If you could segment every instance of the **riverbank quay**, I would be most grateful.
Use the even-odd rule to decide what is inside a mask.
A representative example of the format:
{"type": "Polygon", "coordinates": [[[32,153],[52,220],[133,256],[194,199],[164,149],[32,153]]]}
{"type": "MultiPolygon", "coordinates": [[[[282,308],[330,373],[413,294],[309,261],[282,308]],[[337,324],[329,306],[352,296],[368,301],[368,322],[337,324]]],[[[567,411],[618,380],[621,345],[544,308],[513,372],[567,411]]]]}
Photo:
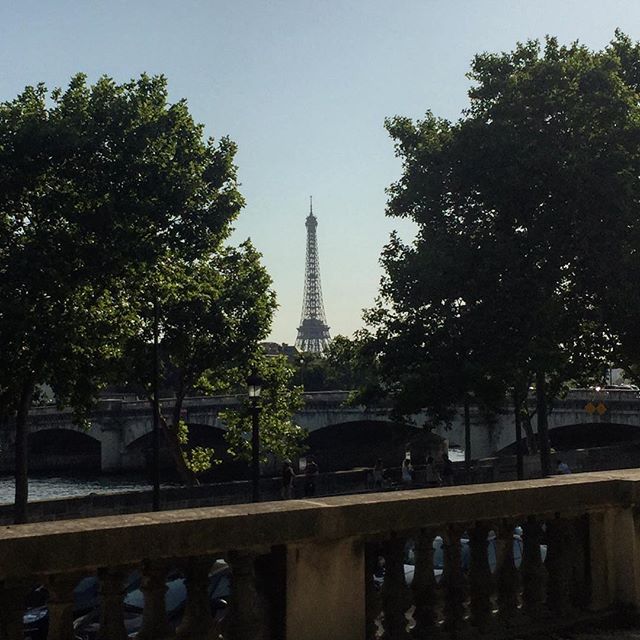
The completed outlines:
{"type": "MultiPolygon", "coordinates": [[[[76,497],[30,501],[29,506],[29,521],[34,522],[145,512],[151,510],[152,500],[151,489],[94,493],[76,497]]],[[[178,486],[162,488],[160,492],[160,510],[171,510],[246,503],[251,502],[252,494],[250,481],[237,481],[206,484],[190,487],[178,486]]],[[[628,443],[620,445],[560,452],[552,456],[554,460],[561,458],[569,463],[574,472],[587,472],[640,467],[640,443],[628,443]]],[[[501,456],[474,461],[468,472],[463,462],[454,462],[454,485],[515,481],[516,477],[516,456],[501,456]]],[[[342,471],[321,473],[316,477],[315,490],[317,496],[356,494],[373,490],[373,472],[369,467],[342,471]]],[[[261,478],[260,489],[263,501],[281,499],[281,478],[261,478]]],[[[401,480],[401,467],[385,468],[384,491],[395,491],[403,488],[401,480]]],[[[539,456],[525,456],[525,477],[532,480],[540,475],[539,456]]],[[[425,466],[416,465],[413,488],[419,489],[427,486],[425,466]]],[[[13,523],[13,504],[0,504],[0,525],[13,523]]],[[[305,475],[300,473],[295,479],[293,498],[304,498],[305,475]]]]}
{"type": "Polygon", "coordinates": [[[145,617],[141,637],[159,637],[167,622],[163,605],[167,569],[179,566],[188,580],[187,613],[177,637],[205,639],[208,629],[207,571],[215,559],[225,557],[233,574],[233,596],[228,612],[226,639],[278,640],[372,640],[382,629],[390,639],[405,638],[409,627],[415,637],[462,637],[519,638],[536,623],[549,633],[573,623],[640,608],[640,471],[619,471],[558,476],[548,479],[292,500],[0,527],[0,638],[20,640],[25,591],[33,584],[47,583],[50,593],[50,638],[73,638],[72,591],[81,576],[98,575],[102,592],[103,638],[123,639],[122,585],[125,574],[136,567],[143,572],[145,617]],[[445,556],[442,566],[436,567],[434,549],[439,538],[445,556]],[[413,547],[411,580],[407,580],[407,547],[413,547]],[[382,562],[385,570],[382,584],[373,579],[382,562]]]}
{"type": "MultiPolygon", "coordinates": [[[[35,500],[28,503],[29,522],[39,522],[136,513],[152,511],[152,491],[149,489],[123,492],[91,493],[89,495],[51,500],[35,500]]],[[[160,488],[160,507],[162,511],[248,503],[252,501],[252,488],[249,480],[223,483],[207,484],[190,487],[181,486],[160,488]]],[[[347,471],[319,474],[316,481],[316,493],[323,496],[341,494],[360,493],[368,490],[369,469],[356,469],[347,471]]],[[[281,498],[281,478],[261,478],[260,489],[263,501],[275,501],[281,498]]],[[[14,512],[13,504],[0,504],[0,525],[13,524],[14,512]]],[[[304,497],[305,475],[298,475],[296,479],[294,497],[304,497]]]]}

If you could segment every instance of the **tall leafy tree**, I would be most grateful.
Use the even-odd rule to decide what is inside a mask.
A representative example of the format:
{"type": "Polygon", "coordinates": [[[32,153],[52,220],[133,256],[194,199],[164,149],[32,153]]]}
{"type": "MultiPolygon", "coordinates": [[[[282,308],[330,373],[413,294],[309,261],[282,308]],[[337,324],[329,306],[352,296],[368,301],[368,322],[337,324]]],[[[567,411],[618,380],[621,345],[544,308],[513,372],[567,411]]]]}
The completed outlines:
{"type": "Polygon", "coordinates": [[[353,338],[340,335],[335,336],[322,354],[303,353],[293,364],[297,370],[295,378],[307,391],[339,390],[358,391],[358,397],[362,396],[364,391],[372,393],[372,387],[377,384],[375,361],[368,352],[366,340],[357,333],[353,338]]]}
{"type": "Polygon", "coordinates": [[[83,416],[115,362],[120,359],[125,339],[137,330],[141,293],[152,286],[158,266],[171,251],[195,259],[217,242],[243,204],[236,188],[233,166],[234,145],[225,138],[218,143],[204,139],[202,126],[195,124],[184,101],[169,105],[165,78],[148,76],[120,85],[105,77],[90,87],[81,73],[72,79],[67,89],[48,92],[44,86],[28,87],[14,100],[0,104],[0,344],[3,350],[0,384],[3,411],[16,414],[16,521],[26,521],[28,496],[26,419],[36,383],[50,383],[59,403],[70,404],[83,416]]]}
{"type": "Polygon", "coordinates": [[[599,266],[597,273],[593,274],[591,295],[606,322],[611,350],[609,364],[624,367],[626,376],[636,383],[640,382],[640,291],[637,285],[640,274],[640,205],[639,183],[640,179],[639,135],[637,123],[640,98],[640,45],[618,30],[608,50],[614,62],[616,70],[629,97],[629,118],[636,119],[622,128],[618,125],[612,132],[612,144],[618,155],[619,177],[618,185],[608,190],[609,205],[602,208],[600,220],[594,230],[596,237],[592,249],[599,266]]]}
{"type": "MultiPolygon", "coordinates": [[[[173,407],[169,414],[161,414],[160,418],[168,446],[183,481],[196,482],[195,472],[206,470],[205,460],[214,454],[210,451],[197,450],[198,466],[190,464],[193,458],[188,439],[188,426],[181,423],[183,401],[188,394],[209,393],[226,389],[235,382],[238,368],[245,370],[259,348],[259,342],[267,337],[276,303],[270,277],[260,262],[260,255],[247,240],[238,247],[220,246],[193,261],[181,260],[175,253],[160,266],[156,288],[150,297],[157,298],[159,313],[161,388],[173,396],[173,407]]],[[[123,375],[144,388],[152,402],[153,382],[151,375],[153,359],[154,301],[147,296],[139,332],[128,341],[123,366],[123,375]]]]}
{"type": "MultiPolygon", "coordinates": [[[[543,474],[551,472],[546,419],[551,400],[565,381],[591,376],[605,361],[610,348],[610,335],[595,291],[609,248],[613,250],[622,230],[618,207],[628,210],[637,194],[638,96],[625,77],[615,43],[600,53],[579,45],[561,46],[551,37],[542,47],[537,41],[520,44],[511,53],[476,55],[471,68],[470,106],[456,124],[428,115],[416,124],[405,118],[394,118],[386,123],[403,163],[403,177],[390,188],[388,215],[413,218],[418,225],[418,236],[411,246],[393,238],[382,257],[386,272],[379,305],[368,317],[388,344],[381,348],[381,360],[385,368],[395,361],[395,371],[404,363],[419,398],[419,379],[432,388],[423,397],[428,405],[457,397],[456,386],[475,391],[489,381],[494,390],[517,391],[518,402],[524,402],[531,380],[536,387],[538,428],[543,474]]],[[[399,395],[408,391],[407,374],[398,376],[399,395]]]]}

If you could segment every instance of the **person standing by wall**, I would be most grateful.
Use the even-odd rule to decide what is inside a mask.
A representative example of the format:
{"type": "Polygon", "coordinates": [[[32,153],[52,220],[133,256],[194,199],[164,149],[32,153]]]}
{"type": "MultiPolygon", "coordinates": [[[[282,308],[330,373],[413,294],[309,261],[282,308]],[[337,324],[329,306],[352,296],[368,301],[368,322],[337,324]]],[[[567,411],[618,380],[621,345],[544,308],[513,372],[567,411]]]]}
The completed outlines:
{"type": "Polygon", "coordinates": [[[285,459],[282,470],[282,485],[281,494],[283,499],[291,499],[293,494],[293,487],[295,474],[294,470],[292,466],[291,460],[285,459]]]}
{"type": "Polygon", "coordinates": [[[426,458],[426,485],[431,487],[435,486],[439,486],[443,483],[439,473],[435,466],[434,458],[430,455],[426,458]]]}
{"type": "Polygon", "coordinates": [[[449,486],[453,486],[454,482],[453,464],[449,457],[447,453],[443,453],[442,458],[442,481],[444,485],[449,486]]]}
{"type": "Polygon", "coordinates": [[[375,465],[373,469],[373,491],[377,488],[382,489],[384,481],[384,467],[382,459],[378,458],[375,465]]]}
{"type": "Polygon", "coordinates": [[[312,456],[308,456],[305,472],[305,496],[315,496],[316,492],[316,481],[319,473],[319,469],[317,464],[312,456]]]}
{"type": "Polygon", "coordinates": [[[403,461],[401,470],[402,472],[402,483],[406,489],[407,488],[411,487],[413,483],[413,476],[414,472],[413,467],[411,463],[411,459],[407,456],[403,461]]]}

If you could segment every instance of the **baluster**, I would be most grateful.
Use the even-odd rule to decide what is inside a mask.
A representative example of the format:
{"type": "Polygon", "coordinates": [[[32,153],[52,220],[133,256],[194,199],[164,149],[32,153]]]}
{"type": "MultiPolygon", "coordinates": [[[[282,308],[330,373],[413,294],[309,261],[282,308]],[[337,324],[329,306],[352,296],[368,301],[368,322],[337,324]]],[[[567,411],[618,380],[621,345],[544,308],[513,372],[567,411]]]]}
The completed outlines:
{"type": "Polygon", "coordinates": [[[549,576],[548,592],[549,596],[549,609],[556,615],[567,615],[572,608],[574,582],[573,577],[573,564],[574,538],[570,522],[557,516],[547,524],[547,535],[548,547],[546,565],[549,576]]]}
{"type": "Polygon", "coordinates": [[[523,527],[523,557],[522,561],[523,599],[523,610],[531,620],[538,620],[544,613],[544,607],[546,591],[546,572],[541,557],[540,545],[542,540],[542,531],[540,523],[530,516],[523,527]]]}
{"type": "Polygon", "coordinates": [[[434,573],[433,558],[433,540],[435,536],[435,531],[423,528],[419,533],[416,540],[416,558],[415,571],[412,586],[415,606],[414,617],[416,624],[412,632],[412,637],[421,640],[431,639],[439,636],[437,605],[437,585],[434,573]]]}
{"type": "Polygon", "coordinates": [[[166,587],[166,567],[160,563],[144,562],[143,567],[143,574],[141,588],[144,595],[144,603],[142,627],[138,635],[138,640],[162,640],[169,639],[174,636],[173,631],[167,620],[165,601],[166,587]]]}
{"type": "Polygon", "coordinates": [[[32,585],[19,581],[14,582],[4,583],[0,589],[0,640],[23,640],[24,636],[23,623],[23,616],[25,609],[25,598],[32,585]]]}
{"type": "Polygon", "coordinates": [[[370,541],[365,543],[365,622],[366,626],[365,637],[368,640],[373,640],[376,636],[377,626],[376,622],[381,612],[381,607],[380,588],[374,581],[374,575],[378,567],[378,559],[380,556],[379,542],[370,541]]]}
{"type": "Polygon", "coordinates": [[[409,594],[406,584],[404,573],[404,541],[393,532],[391,538],[384,543],[385,566],[385,576],[382,591],[382,599],[384,607],[384,638],[390,640],[399,640],[403,638],[408,638],[406,612],[409,606],[408,598],[409,594]]]}
{"type": "Polygon", "coordinates": [[[491,600],[492,586],[492,577],[488,557],[488,539],[489,527],[484,523],[477,523],[470,531],[469,539],[470,551],[469,585],[470,597],[471,622],[478,629],[484,632],[488,629],[492,621],[492,604],[491,600]]]}
{"type": "Polygon", "coordinates": [[[511,626],[516,623],[519,613],[520,575],[515,565],[514,554],[514,544],[522,545],[520,540],[514,540],[514,523],[510,521],[504,521],[502,527],[497,531],[496,552],[498,588],[498,598],[499,618],[504,625],[511,626]]]}
{"type": "Polygon", "coordinates": [[[589,580],[588,576],[589,538],[589,520],[587,514],[573,520],[571,524],[574,539],[572,556],[573,560],[572,572],[573,576],[573,606],[578,609],[587,609],[589,602],[589,580]]]}
{"type": "Polygon", "coordinates": [[[101,601],[100,616],[100,624],[98,634],[98,640],[127,640],[127,634],[124,621],[124,612],[123,601],[125,589],[124,583],[125,575],[125,569],[103,568],[98,570],[99,592],[101,601]]]}
{"type": "Polygon", "coordinates": [[[47,640],[74,640],[73,622],[74,604],[74,598],[73,591],[79,580],[79,575],[52,575],[47,578],[47,586],[49,593],[48,605],[49,613],[49,628],[47,640]]]}
{"type": "Polygon", "coordinates": [[[214,632],[215,623],[211,614],[211,607],[208,594],[209,572],[212,566],[212,560],[208,558],[189,558],[185,568],[186,578],[187,601],[184,618],[177,631],[176,638],[190,640],[211,640],[215,637],[214,632]]]}
{"type": "Polygon", "coordinates": [[[255,553],[234,551],[229,554],[229,558],[232,569],[233,585],[230,610],[231,618],[227,623],[228,635],[229,640],[264,640],[270,637],[264,602],[257,588],[256,582],[255,559],[255,553]]]}
{"type": "Polygon", "coordinates": [[[445,590],[444,619],[444,626],[453,638],[462,636],[467,628],[465,617],[465,578],[462,568],[460,538],[464,531],[461,526],[448,526],[447,533],[443,540],[444,558],[444,573],[443,578],[445,590]]]}

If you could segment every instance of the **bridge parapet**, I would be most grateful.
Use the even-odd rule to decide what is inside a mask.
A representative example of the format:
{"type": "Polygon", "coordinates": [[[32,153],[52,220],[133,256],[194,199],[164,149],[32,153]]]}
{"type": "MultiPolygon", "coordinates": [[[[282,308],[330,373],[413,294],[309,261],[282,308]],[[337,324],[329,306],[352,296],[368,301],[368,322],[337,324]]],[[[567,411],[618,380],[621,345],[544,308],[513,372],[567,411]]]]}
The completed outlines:
{"type": "MultiPolygon", "coordinates": [[[[152,431],[152,413],[148,401],[122,397],[101,400],[90,418],[92,426],[85,434],[101,443],[103,470],[139,467],[144,461],[140,454],[131,452],[131,446],[152,431]]],[[[565,398],[555,401],[549,420],[549,429],[596,423],[623,425],[626,429],[640,428],[640,392],[635,390],[576,389],[570,391],[565,398]]],[[[311,431],[348,423],[384,422],[390,420],[390,409],[383,406],[366,407],[349,405],[349,390],[305,393],[305,405],[293,418],[297,424],[311,431]]],[[[493,416],[488,417],[476,407],[472,407],[471,416],[472,426],[471,443],[472,457],[477,458],[490,456],[513,444],[515,437],[513,408],[506,405],[493,416]]],[[[225,395],[219,396],[186,398],[183,406],[187,423],[221,429],[226,427],[218,418],[223,410],[237,408],[242,399],[238,396],[225,395]]],[[[33,432],[51,430],[82,430],[74,425],[72,412],[68,410],[59,411],[53,406],[35,407],[30,414],[30,427],[33,432]]],[[[455,445],[465,442],[463,413],[461,408],[449,426],[438,425],[435,431],[455,445]]],[[[12,445],[10,430],[5,430],[2,445],[9,452],[12,445]]],[[[171,398],[161,400],[162,408],[169,414],[174,404],[171,398]]],[[[425,415],[414,416],[416,425],[421,426],[425,421],[425,415]]]]}
{"type": "Polygon", "coordinates": [[[125,639],[123,596],[127,572],[141,569],[145,609],[140,637],[158,637],[159,630],[169,629],[164,604],[166,571],[177,567],[187,578],[187,607],[177,638],[213,638],[216,622],[211,618],[207,576],[217,559],[224,557],[233,574],[233,594],[222,633],[227,640],[265,640],[272,637],[300,640],[373,638],[382,626],[388,638],[407,637],[407,611],[412,603],[413,633],[422,637],[471,637],[490,630],[493,637],[531,629],[539,620],[546,630],[564,626],[582,611],[606,611],[616,606],[640,607],[640,547],[637,540],[640,471],[573,475],[535,481],[383,493],[110,517],[6,527],[0,530],[1,637],[11,640],[23,639],[24,595],[31,585],[46,583],[49,588],[49,638],[73,638],[73,588],[82,575],[95,575],[102,586],[101,638],[125,639]]]}

